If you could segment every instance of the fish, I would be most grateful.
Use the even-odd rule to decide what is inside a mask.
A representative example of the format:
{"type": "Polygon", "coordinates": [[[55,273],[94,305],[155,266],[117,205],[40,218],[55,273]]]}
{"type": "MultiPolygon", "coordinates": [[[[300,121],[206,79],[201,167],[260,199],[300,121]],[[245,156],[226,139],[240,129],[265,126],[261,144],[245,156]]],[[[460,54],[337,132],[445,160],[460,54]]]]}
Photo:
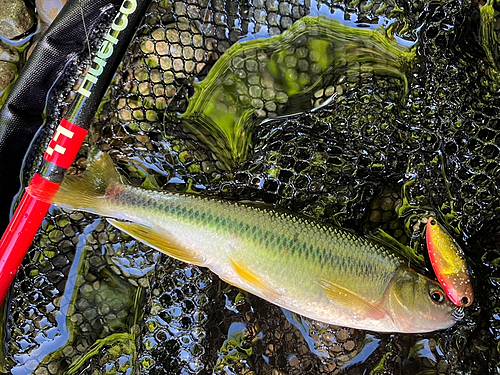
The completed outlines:
{"type": "Polygon", "coordinates": [[[200,194],[186,194],[147,189],[130,185],[118,172],[109,154],[101,153],[80,176],[66,176],[56,195],[32,185],[27,192],[34,197],[67,209],[80,210],[106,217],[110,224],[140,241],[178,260],[210,269],[224,281],[283,308],[312,319],[334,325],[380,332],[422,333],[449,328],[455,324],[454,305],[449,301],[440,285],[409,268],[396,255],[385,248],[345,229],[326,224],[308,217],[262,204],[230,201],[200,194]]]}
{"type": "Polygon", "coordinates": [[[426,235],[426,240],[429,257],[435,273],[439,281],[451,302],[460,307],[468,307],[474,302],[474,292],[472,283],[464,252],[449,233],[446,230],[434,217],[429,217],[427,222],[426,235]]]}

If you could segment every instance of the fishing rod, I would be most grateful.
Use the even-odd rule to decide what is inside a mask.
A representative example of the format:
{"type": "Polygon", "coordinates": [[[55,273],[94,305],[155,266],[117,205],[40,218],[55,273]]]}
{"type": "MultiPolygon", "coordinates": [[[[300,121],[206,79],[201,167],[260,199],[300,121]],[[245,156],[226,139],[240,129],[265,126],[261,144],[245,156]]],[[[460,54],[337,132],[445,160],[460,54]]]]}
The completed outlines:
{"type": "MultiPolygon", "coordinates": [[[[35,186],[46,191],[53,196],[59,189],[67,169],[71,167],[85,139],[96,112],[118,66],[122,59],[151,0],[124,0],[112,22],[110,29],[105,36],[79,88],[75,93],[75,97],[67,113],[55,131],[43,157],[42,166],[29,185],[35,186]]],[[[3,302],[22,264],[23,260],[44,220],[51,205],[32,197],[25,193],[22,198],[3,236],[0,240],[0,307],[3,302]]]]}

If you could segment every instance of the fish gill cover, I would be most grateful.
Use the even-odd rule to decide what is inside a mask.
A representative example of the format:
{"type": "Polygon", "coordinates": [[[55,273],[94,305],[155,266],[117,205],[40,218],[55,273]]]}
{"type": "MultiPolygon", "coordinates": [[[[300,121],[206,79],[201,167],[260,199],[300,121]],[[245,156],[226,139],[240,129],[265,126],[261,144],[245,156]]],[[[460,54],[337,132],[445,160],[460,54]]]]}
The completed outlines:
{"type": "MultiPolygon", "coordinates": [[[[225,284],[208,271],[173,260],[146,247],[92,215],[52,209],[36,239],[15,284],[10,305],[4,303],[1,368],[13,374],[66,374],[131,373],[154,374],[266,374],[341,373],[352,374],[495,373],[499,372],[500,314],[498,285],[500,281],[499,172],[500,122],[497,62],[496,3],[370,1],[199,1],[154,1],[121,66],[72,173],[84,170],[89,146],[109,152],[132,183],[147,187],[212,194],[225,198],[266,202],[364,233],[380,228],[423,254],[420,219],[431,212],[453,229],[470,262],[476,291],[475,303],[467,309],[465,319],[450,330],[423,335],[386,335],[332,326],[296,316],[225,284]],[[241,55],[230,47],[242,39],[254,43],[254,54],[283,41],[283,58],[292,70],[283,76],[288,90],[277,91],[261,82],[241,81],[241,89],[255,99],[252,132],[243,139],[253,145],[242,160],[227,164],[208,139],[211,134],[195,134],[185,120],[206,86],[219,77],[210,70],[220,58],[233,63],[241,55]],[[283,119],[277,109],[291,99],[291,86],[302,90],[312,71],[298,65],[315,63],[295,56],[283,39],[298,35],[286,32],[302,19],[321,16],[339,19],[355,33],[355,44],[381,29],[401,53],[413,53],[409,64],[388,66],[391,74],[373,68],[373,61],[346,60],[335,74],[316,72],[318,85],[300,98],[297,115],[283,119]],[[258,122],[260,108],[277,115],[270,121],[258,122]],[[264,92],[272,96],[265,104],[264,92]]],[[[25,181],[40,161],[47,142],[45,135],[54,130],[72,98],[70,93],[88,56],[77,57],[49,100],[47,125],[26,162],[25,181]]],[[[308,44],[308,56],[314,59],[313,51],[322,41],[308,44]]],[[[248,75],[252,63],[240,71],[248,75]]]]}

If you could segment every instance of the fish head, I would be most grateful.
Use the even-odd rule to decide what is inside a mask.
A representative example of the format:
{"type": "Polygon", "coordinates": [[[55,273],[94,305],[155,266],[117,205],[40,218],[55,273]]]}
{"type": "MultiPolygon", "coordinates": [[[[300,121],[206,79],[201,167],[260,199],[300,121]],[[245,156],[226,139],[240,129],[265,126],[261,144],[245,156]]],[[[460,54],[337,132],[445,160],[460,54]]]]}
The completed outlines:
{"type": "Polygon", "coordinates": [[[388,288],[388,292],[386,295],[386,309],[390,314],[396,328],[399,332],[414,333],[421,333],[434,331],[448,328],[454,325],[456,321],[456,307],[451,303],[442,287],[437,283],[405,267],[401,267],[396,274],[388,288]]]}

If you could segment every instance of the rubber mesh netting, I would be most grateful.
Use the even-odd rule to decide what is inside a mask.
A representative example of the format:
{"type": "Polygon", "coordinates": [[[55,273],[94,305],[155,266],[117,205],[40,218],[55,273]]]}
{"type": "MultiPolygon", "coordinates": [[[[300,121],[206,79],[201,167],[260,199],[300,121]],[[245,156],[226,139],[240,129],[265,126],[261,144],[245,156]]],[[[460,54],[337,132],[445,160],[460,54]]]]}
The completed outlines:
{"type": "MultiPolygon", "coordinates": [[[[153,2],[117,73],[87,141],[70,173],[84,171],[90,147],[107,151],[133,184],[151,188],[214,194],[224,198],[263,201],[364,233],[380,228],[423,253],[420,218],[433,212],[455,229],[472,267],[477,302],[466,311],[466,317],[450,330],[423,335],[388,335],[331,326],[294,315],[222,282],[208,270],[181,263],[146,247],[110,226],[102,217],[52,208],[27,257],[14,286],[11,303],[2,307],[6,338],[1,361],[4,371],[14,374],[135,374],[336,374],[460,374],[497,373],[500,336],[498,280],[500,276],[499,175],[500,120],[497,63],[496,4],[464,4],[458,1],[349,1],[193,0],[153,2]],[[307,82],[314,73],[324,83],[294,103],[290,94],[251,76],[260,52],[258,44],[250,63],[241,65],[240,106],[249,97],[258,120],[246,139],[251,146],[247,159],[228,163],[212,146],[219,141],[207,129],[199,133],[182,118],[197,90],[196,83],[215,78],[210,69],[239,40],[273,40],[283,43],[284,63],[293,73],[289,81],[307,82]],[[410,58],[385,70],[369,59],[349,56],[334,73],[317,72],[308,50],[301,56],[300,48],[278,37],[304,18],[321,16],[343,20],[346,26],[370,32],[381,27],[410,58]],[[285,110],[290,103],[301,110],[290,113],[285,110]]],[[[25,181],[39,164],[49,138],[68,107],[89,56],[81,55],[69,65],[49,101],[46,128],[40,135],[26,165],[25,181]]],[[[357,41],[356,48],[363,50],[379,47],[357,41]]],[[[104,28],[91,35],[95,47],[104,28]]],[[[236,52],[229,61],[242,57],[236,52]]]]}

